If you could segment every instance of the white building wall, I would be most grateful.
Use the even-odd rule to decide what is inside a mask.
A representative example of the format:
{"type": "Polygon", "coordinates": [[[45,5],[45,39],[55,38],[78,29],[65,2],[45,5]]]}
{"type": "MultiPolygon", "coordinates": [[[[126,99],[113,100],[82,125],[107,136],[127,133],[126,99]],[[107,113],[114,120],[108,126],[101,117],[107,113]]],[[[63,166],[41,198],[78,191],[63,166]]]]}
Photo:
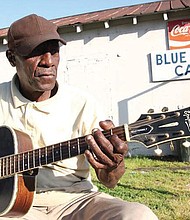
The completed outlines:
{"type": "Polygon", "coordinates": [[[156,83],[151,82],[149,56],[153,51],[167,50],[167,39],[166,22],[157,20],[142,22],[136,25],[130,24],[107,28],[85,31],[78,34],[76,33],[65,34],[64,37],[68,43],[67,46],[61,49],[61,53],[64,58],[61,65],[64,70],[64,78],[67,83],[81,87],[85,89],[97,98],[106,110],[106,115],[114,120],[116,124],[134,122],[142,113],[146,113],[151,108],[160,113],[163,107],[168,107],[170,111],[190,105],[186,94],[188,90],[189,84],[189,80],[156,83]]]}

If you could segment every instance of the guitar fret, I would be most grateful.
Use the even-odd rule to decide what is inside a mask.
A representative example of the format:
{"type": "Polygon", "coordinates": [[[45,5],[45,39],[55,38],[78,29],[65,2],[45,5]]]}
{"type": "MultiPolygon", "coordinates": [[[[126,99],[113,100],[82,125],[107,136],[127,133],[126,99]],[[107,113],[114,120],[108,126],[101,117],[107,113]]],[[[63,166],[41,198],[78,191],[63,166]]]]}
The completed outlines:
{"type": "Polygon", "coordinates": [[[5,176],[7,176],[8,170],[7,158],[5,158],[5,176]]]}
{"type": "Polygon", "coordinates": [[[39,150],[39,164],[41,167],[42,163],[42,153],[40,148],[39,150]]]}
{"type": "Polygon", "coordinates": [[[15,155],[14,156],[14,173],[18,172],[18,161],[17,157],[19,156],[15,155]]]}
{"type": "Polygon", "coordinates": [[[80,147],[79,138],[77,138],[77,142],[78,154],[80,154],[80,147]]]}
{"type": "Polygon", "coordinates": [[[27,163],[25,164],[25,157],[25,153],[22,153],[22,162],[23,160],[22,166],[22,170],[20,171],[24,171],[25,170],[25,166],[26,164],[27,167],[27,163]]]}
{"type": "Polygon", "coordinates": [[[6,175],[10,175],[11,173],[11,157],[9,155],[8,160],[8,174],[6,175]]]}
{"type": "Polygon", "coordinates": [[[80,148],[80,154],[83,154],[88,148],[89,150],[89,146],[86,144],[85,139],[86,138],[82,137],[80,138],[79,139],[79,143],[81,147],[80,148]]]}
{"type": "Polygon", "coordinates": [[[15,166],[14,161],[14,155],[12,155],[11,158],[11,170],[10,174],[14,174],[15,173],[14,170],[14,164],[15,166]]]}
{"type": "Polygon", "coordinates": [[[5,159],[3,157],[2,162],[2,176],[6,175],[5,174],[5,170],[4,172],[5,166],[4,161],[5,159]]]}
{"type": "Polygon", "coordinates": [[[65,142],[62,142],[61,145],[61,154],[62,160],[65,159],[70,158],[69,154],[70,150],[69,145],[70,145],[69,141],[65,142]]]}
{"type": "Polygon", "coordinates": [[[21,162],[22,162],[21,154],[18,154],[18,172],[22,171],[21,170],[21,166],[22,166],[21,162]]]}
{"type": "Polygon", "coordinates": [[[21,164],[20,166],[21,161],[20,158],[20,154],[18,154],[18,172],[20,172],[20,168],[21,164]]]}
{"type": "Polygon", "coordinates": [[[3,159],[2,158],[0,159],[1,163],[1,170],[0,168],[1,172],[1,177],[3,177],[3,168],[4,170],[3,163],[3,159]]]}
{"type": "Polygon", "coordinates": [[[29,163],[29,169],[30,169],[34,168],[34,164],[33,155],[33,151],[30,151],[28,155],[28,161],[29,159],[28,165],[29,163]]]}
{"type": "Polygon", "coordinates": [[[4,158],[3,161],[3,176],[7,175],[6,174],[6,158],[4,158]]]}
{"type": "Polygon", "coordinates": [[[70,158],[71,157],[78,155],[78,144],[76,143],[76,139],[73,139],[70,143],[70,156],[71,154],[70,158]]]}
{"type": "Polygon", "coordinates": [[[55,162],[56,155],[55,146],[53,144],[51,150],[52,158],[52,162],[55,162]]]}
{"type": "Polygon", "coordinates": [[[72,142],[68,141],[68,155],[69,153],[68,157],[71,158],[71,143],[72,142]]]}
{"type": "Polygon", "coordinates": [[[5,176],[6,172],[5,173],[6,169],[5,171],[6,167],[6,163],[5,165],[6,161],[6,158],[3,158],[3,176],[5,176]]]}
{"type": "Polygon", "coordinates": [[[20,166],[21,164],[20,169],[21,173],[24,169],[24,154],[23,153],[19,155],[21,155],[21,163],[20,166]]]}
{"type": "Polygon", "coordinates": [[[4,158],[4,174],[6,177],[6,168],[7,170],[6,162],[6,158],[4,158]]]}
{"type": "Polygon", "coordinates": [[[3,177],[4,175],[4,158],[2,158],[2,164],[1,171],[3,177]]]}
{"type": "Polygon", "coordinates": [[[0,177],[2,177],[2,159],[0,157],[0,177]]]}
{"type": "Polygon", "coordinates": [[[44,163],[47,164],[47,148],[45,147],[46,148],[42,148],[44,153],[43,155],[44,163]]]}
{"type": "Polygon", "coordinates": [[[6,159],[7,163],[6,164],[7,167],[6,168],[6,174],[8,177],[9,173],[9,165],[10,161],[8,156],[6,159]]]}
{"type": "Polygon", "coordinates": [[[54,162],[54,156],[53,152],[54,146],[52,145],[53,146],[46,147],[46,154],[47,152],[46,158],[46,163],[47,161],[46,165],[47,164],[54,162]]]}
{"type": "Polygon", "coordinates": [[[44,151],[43,158],[44,164],[42,165],[46,165],[47,163],[47,147],[43,148],[42,147],[43,153],[44,151]]]}
{"type": "Polygon", "coordinates": [[[41,149],[39,149],[39,163],[40,167],[42,164],[41,159],[42,161],[41,153],[41,149]]]}
{"type": "Polygon", "coordinates": [[[1,161],[1,167],[2,165],[1,170],[1,176],[4,176],[4,158],[2,158],[1,161]]]}
{"type": "Polygon", "coordinates": [[[23,155],[24,154],[20,154],[19,157],[19,164],[20,164],[19,168],[19,172],[23,171],[24,162],[23,158],[24,160],[23,155]]]}
{"type": "Polygon", "coordinates": [[[6,158],[4,158],[4,171],[3,175],[6,176],[7,174],[6,169],[7,167],[6,162],[6,158]]]}
{"type": "Polygon", "coordinates": [[[10,163],[11,163],[10,159],[11,161],[10,157],[10,156],[6,159],[8,159],[8,165],[7,170],[8,168],[7,172],[8,170],[7,175],[11,175],[10,174],[11,169],[10,171],[11,168],[10,163]]]}
{"type": "Polygon", "coordinates": [[[62,151],[62,143],[59,144],[60,154],[60,159],[63,160],[62,151]]]}
{"type": "Polygon", "coordinates": [[[41,166],[41,149],[39,149],[38,152],[39,156],[38,154],[39,158],[39,166],[41,166]]]}
{"type": "Polygon", "coordinates": [[[10,158],[6,157],[6,176],[8,176],[9,170],[9,159],[10,158]]]}
{"type": "Polygon", "coordinates": [[[24,161],[24,163],[23,166],[24,164],[23,171],[25,170],[28,170],[29,166],[28,153],[24,153],[23,155],[24,161]]]}
{"type": "Polygon", "coordinates": [[[52,157],[53,159],[52,152],[52,146],[47,147],[49,148],[45,147],[45,158],[46,164],[48,164],[52,162],[52,157]]]}
{"type": "Polygon", "coordinates": [[[3,178],[4,174],[4,158],[1,158],[1,175],[3,178]]]}
{"type": "Polygon", "coordinates": [[[15,168],[14,164],[15,166],[14,161],[14,156],[13,154],[10,158],[10,162],[11,160],[10,165],[11,169],[10,170],[10,174],[14,174],[15,173],[14,166],[15,168]]]}
{"type": "Polygon", "coordinates": [[[62,160],[61,151],[60,145],[53,145],[53,159],[54,163],[56,161],[62,160]]]}
{"type": "Polygon", "coordinates": [[[34,152],[34,157],[35,163],[34,161],[35,166],[33,167],[39,167],[41,165],[40,162],[40,149],[36,149],[34,152]]]}
{"type": "Polygon", "coordinates": [[[14,161],[13,159],[14,163],[13,161],[14,167],[14,171],[12,172],[16,173],[17,171],[17,165],[18,167],[17,163],[18,165],[17,159],[17,155],[14,155],[14,161]]]}
{"type": "Polygon", "coordinates": [[[38,152],[39,156],[38,154],[39,158],[39,166],[41,166],[42,165],[41,160],[41,149],[39,149],[38,152]]]}
{"type": "Polygon", "coordinates": [[[28,152],[27,155],[27,161],[28,169],[32,168],[30,166],[30,152],[28,152]]]}
{"type": "Polygon", "coordinates": [[[45,158],[45,164],[47,164],[48,160],[48,151],[47,147],[44,148],[45,152],[44,156],[45,158]]]}
{"type": "Polygon", "coordinates": [[[22,159],[21,158],[21,154],[19,154],[18,157],[18,167],[19,165],[18,169],[19,173],[22,169],[21,170],[22,163],[21,165],[22,159]]]}
{"type": "Polygon", "coordinates": [[[31,156],[32,168],[35,168],[35,151],[31,151],[31,156]]]}
{"type": "MultiPolygon", "coordinates": [[[[48,148],[46,146],[44,149],[44,158],[45,164],[48,164],[48,148]]],[[[52,160],[51,161],[52,163],[52,160]]]]}
{"type": "Polygon", "coordinates": [[[40,164],[42,165],[46,165],[47,164],[46,157],[46,153],[45,148],[41,148],[40,151],[40,164]]]}

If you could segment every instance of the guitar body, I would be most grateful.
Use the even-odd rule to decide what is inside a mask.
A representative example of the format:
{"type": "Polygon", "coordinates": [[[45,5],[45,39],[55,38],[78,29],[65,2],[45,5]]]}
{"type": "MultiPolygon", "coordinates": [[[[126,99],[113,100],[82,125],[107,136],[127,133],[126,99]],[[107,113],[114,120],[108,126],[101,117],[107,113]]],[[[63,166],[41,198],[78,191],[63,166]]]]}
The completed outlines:
{"type": "MultiPolygon", "coordinates": [[[[6,178],[0,179],[0,216],[11,217],[18,217],[22,216],[27,213],[31,206],[32,205],[35,187],[35,175],[30,175],[26,173],[21,174],[16,174],[13,176],[6,178]]],[[[0,128],[0,157],[4,157],[4,156],[22,152],[26,150],[30,150],[32,147],[32,143],[29,137],[25,134],[14,130],[4,126],[0,128]],[[26,146],[26,149],[22,148],[26,146]]],[[[1,165],[1,174],[3,169],[1,165]]]]}

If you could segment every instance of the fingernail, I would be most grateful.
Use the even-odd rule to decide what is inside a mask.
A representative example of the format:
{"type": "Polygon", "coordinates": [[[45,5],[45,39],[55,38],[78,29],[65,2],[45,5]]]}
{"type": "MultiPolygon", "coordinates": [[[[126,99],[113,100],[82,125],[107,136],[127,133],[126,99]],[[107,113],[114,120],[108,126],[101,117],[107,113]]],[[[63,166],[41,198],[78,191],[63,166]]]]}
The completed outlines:
{"type": "Polygon", "coordinates": [[[97,131],[98,131],[98,128],[94,128],[92,131],[92,135],[93,134],[97,131]]]}
{"type": "Polygon", "coordinates": [[[87,135],[86,138],[86,140],[91,140],[92,138],[92,136],[91,135],[87,135]]]}

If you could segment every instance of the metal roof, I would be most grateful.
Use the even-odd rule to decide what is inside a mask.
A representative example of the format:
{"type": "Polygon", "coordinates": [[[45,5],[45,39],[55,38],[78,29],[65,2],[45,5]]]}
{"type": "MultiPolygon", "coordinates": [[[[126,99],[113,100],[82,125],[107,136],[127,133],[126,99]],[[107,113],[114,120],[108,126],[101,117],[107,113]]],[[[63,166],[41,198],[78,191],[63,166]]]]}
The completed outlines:
{"type": "Polygon", "coordinates": [[[94,12],[93,12],[77,15],[65,17],[52,20],[53,21],[59,26],[65,26],[78,24],[82,24],[91,23],[110,20],[119,19],[125,17],[130,17],[139,16],[158,13],[169,12],[167,11],[183,10],[187,8],[190,8],[190,0],[167,0],[163,1],[159,1],[150,3],[140,4],[132,6],[122,7],[110,9],[94,12]]]}
{"type": "MultiPolygon", "coordinates": [[[[130,17],[134,17],[152,14],[159,13],[181,10],[185,10],[190,8],[190,0],[163,0],[165,1],[160,1],[142,4],[135,5],[131,6],[121,7],[104,10],[93,12],[76,15],[65,17],[53,19],[51,20],[58,25],[58,27],[68,26],[72,25],[92,23],[104,21],[113,20],[130,17]]],[[[5,29],[0,29],[0,37],[3,37],[7,35],[7,32],[8,28],[3,28],[5,29]]]]}

